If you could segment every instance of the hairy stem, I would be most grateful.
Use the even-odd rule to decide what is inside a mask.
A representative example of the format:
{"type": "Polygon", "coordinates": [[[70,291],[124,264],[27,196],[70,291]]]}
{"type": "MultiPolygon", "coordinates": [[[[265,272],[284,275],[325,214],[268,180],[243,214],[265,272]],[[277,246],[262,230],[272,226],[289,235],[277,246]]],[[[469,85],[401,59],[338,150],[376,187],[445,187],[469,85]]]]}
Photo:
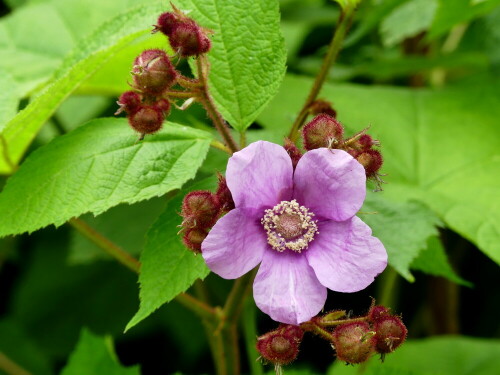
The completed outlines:
{"type": "Polygon", "coordinates": [[[319,72],[315,80],[310,92],[291,129],[288,137],[291,141],[296,142],[298,137],[298,131],[304,123],[308,116],[310,107],[317,98],[325,81],[326,77],[340,50],[345,36],[353,18],[354,12],[354,7],[348,6],[341,12],[336,30],[331,41],[319,72]]]}
{"type": "MultiPolygon", "coordinates": [[[[135,273],[139,274],[141,265],[140,262],[124,250],[83,221],[77,218],[73,218],[68,223],[79,232],[98,246],[108,254],[135,273]]],[[[214,321],[216,316],[215,310],[211,307],[186,293],[182,293],[174,297],[176,301],[202,318],[214,321]]]]}
{"type": "Polygon", "coordinates": [[[196,59],[197,65],[198,76],[202,85],[200,89],[201,90],[199,99],[207,112],[208,115],[211,119],[217,131],[219,132],[226,143],[227,147],[233,152],[239,151],[239,147],[231,135],[229,130],[221,114],[216,108],[215,104],[209,92],[208,85],[208,62],[205,55],[201,55],[196,59]]]}
{"type": "Polygon", "coordinates": [[[6,374],[11,375],[31,375],[31,373],[27,371],[14,362],[9,358],[2,352],[0,352],[0,370],[3,370],[6,374]]]}

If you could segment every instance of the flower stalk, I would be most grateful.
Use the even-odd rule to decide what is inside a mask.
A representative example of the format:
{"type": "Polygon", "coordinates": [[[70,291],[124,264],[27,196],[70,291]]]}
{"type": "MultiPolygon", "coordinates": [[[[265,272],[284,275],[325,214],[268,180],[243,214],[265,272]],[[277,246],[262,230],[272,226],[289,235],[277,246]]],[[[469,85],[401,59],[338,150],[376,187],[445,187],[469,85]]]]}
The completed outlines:
{"type": "Polygon", "coordinates": [[[317,98],[325,81],[331,66],[335,61],[342,46],[343,41],[352,22],[355,9],[353,6],[346,6],[342,11],[340,15],[338,25],[331,41],[319,72],[316,77],[310,92],[303,106],[293,124],[288,136],[291,141],[296,142],[299,134],[299,130],[305,122],[310,111],[311,107],[317,98]]]}

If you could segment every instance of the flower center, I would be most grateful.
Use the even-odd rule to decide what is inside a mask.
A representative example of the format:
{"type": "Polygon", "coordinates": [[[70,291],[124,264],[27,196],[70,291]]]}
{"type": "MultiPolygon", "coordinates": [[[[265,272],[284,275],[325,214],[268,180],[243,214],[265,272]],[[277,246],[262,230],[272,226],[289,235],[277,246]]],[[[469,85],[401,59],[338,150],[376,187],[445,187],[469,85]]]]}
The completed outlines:
{"type": "Polygon", "coordinates": [[[274,249],[281,252],[287,249],[300,253],[302,250],[307,249],[308,245],[314,238],[315,234],[319,233],[316,222],[311,218],[315,215],[305,207],[299,205],[295,200],[290,201],[282,201],[271,209],[265,210],[265,216],[260,220],[267,233],[269,245],[274,249]]]}

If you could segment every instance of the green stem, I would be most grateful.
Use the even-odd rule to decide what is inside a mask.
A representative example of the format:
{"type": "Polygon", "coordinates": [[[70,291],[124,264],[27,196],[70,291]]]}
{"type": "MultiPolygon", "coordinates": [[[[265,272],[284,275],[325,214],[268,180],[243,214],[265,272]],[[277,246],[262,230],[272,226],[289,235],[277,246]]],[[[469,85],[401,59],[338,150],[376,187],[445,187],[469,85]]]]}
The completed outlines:
{"type": "Polygon", "coordinates": [[[212,140],[211,142],[211,146],[215,148],[225,152],[231,155],[232,153],[232,151],[226,146],[222,143],[216,140],[212,140]]]}
{"type": "Polygon", "coordinates": [[[245,344],[250,371],[251,375],[263,375],[263,370],[261,362],[257,360],[260,355],[256,349],[257,328],[256,325],[256,307],[254,302],[252,298],[247,298],[244,304],[242,322],[245,344]]]}
{"type": "Polygon", "coordinates": [[[241,312],[243,305],[243,303],[249,291],[256,273],[256,269],[246,274],[240,278],[236,280],[232,288],[224,306],[223,311],[223,315],[226,322],[232,323],[236,322],[241,312]]]}
{"type": "Polygon", "coordinates": [[[199,79],[202,84],[201,91],[200,100],[212,121],[216,129],[221,135],[226,143],[228,148],[233,152],[239,151],[239,148],[232,136],[221,114],[216,108],[215,104],[209,92],[208,85],[208,62],[205,55],[201,55],[196,59],[198,75],[199,79]]]}
{"type": "MultiPolygon", "coordinates": [[[[83,221],[77,218],[73,218],[68,223],[79,232],[98,246],[108,254],[135,273],[139,274],[141,265],[140,262],[114,243],[98,232],[83,221]]],[[[175,297],[175,300],[179,303],[203,318],[213,321],[216,317],[215,310],[211,307],[193,297],[186,293],[182,293],[175,297]]]]}
{"type": "Polygon", "coordinates": [[[309,94],[290,131],[288,137],[291,141],[296,142],[298,137],[298,132],[308,116],[310,107],[316,99],[324,83],[331,66],[335,61],[342,46],[343,41],[353,18],[355,8],[351,6],[346,6],[346,8],[341,12],[338,24],[324,59],[322,65],[309,94]]]}
{"type": "Polygon", "coordinates": [[[317,322],[316,324],[323,327],[334,327],[343,324],[358,322],[363,322],[367,320],[367,317],[358,317],[360,318],[345,319],[341,319],[334,321],[321,322],[317,322]]]}
{"type": "Polygon", "coordinates": [[[396,308],[397,294],[399,287],[399,276],[396,270],[392,267],[388,267],[381,276],[379,283],[377,303],[384,306],[390,307],[394,310],[396,308]]]}
{"type": "Polygon", "coordinates": [[[4,371],[6,374],[11,375],[31,375],[31,373],[27,371],[14,362],[4,354],[5,353],[0,352],[0,369],[4,371]]]}

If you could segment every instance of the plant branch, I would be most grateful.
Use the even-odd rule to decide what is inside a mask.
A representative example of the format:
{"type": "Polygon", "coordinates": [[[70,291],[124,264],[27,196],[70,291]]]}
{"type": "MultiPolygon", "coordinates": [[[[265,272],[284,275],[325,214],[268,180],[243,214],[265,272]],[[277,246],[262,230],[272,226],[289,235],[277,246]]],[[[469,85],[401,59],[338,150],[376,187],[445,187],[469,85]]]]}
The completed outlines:
{"type": "Polygon", "coordinates": [[[2,352],[0,352],[0,369],[4,371],[5,371],[6,374],[11,375],[31,375],[31,373],[27,371],[14,362],[9,358],[2,352]]]}
{"type": "Polygon", "coordinates": [[[319,72],[315,80],[310,92],[289,133],[288,138],[295,143],[298,137],[298,132],[306,120],[309,113],[310,106],[313,104],[321,90],[331,66],[335,61],[342,46],[343,41],[352,21],[355,9],[351,6],[348,6],[341,12],[338,23],[319,72]]]}
{"type": "MultiPolygon", "coordinates": [[[[120,247],[98,232],[82,220],[77,218],[73,218],[68,223],[79,232],[98,246],[108,254],[135,273],[139,274],[141,265],[139,261],[133,257],[120,247]]],[[[203,318],[212,321],[217,317],[214,309],[208,305],[200,301],[186,293],[181,293],[174,298],[179,303],[203,318]]]]}
{"type": "Polygon", "coordinates": [[[245,299],[249,291],[256,273],[256,269],[246,274],[240,278],[236,280],[230,292],[223,309],[223,318],[229,323],[235,323],[240,315],[243,305],[245,299]]]}
{"type": "Polygon", "coordinates": [[[217,130],[221,135],[226,143],[227,147],[233,152],[239,151],[239,147],[231,135],[229,130],[221,114],[217,109],[209,92],[207,76],[208,76],[208,62],[205,55],[200,55],[196,60],[199,80],[202,84],[200,95],[200,100],[217,130]]]}

